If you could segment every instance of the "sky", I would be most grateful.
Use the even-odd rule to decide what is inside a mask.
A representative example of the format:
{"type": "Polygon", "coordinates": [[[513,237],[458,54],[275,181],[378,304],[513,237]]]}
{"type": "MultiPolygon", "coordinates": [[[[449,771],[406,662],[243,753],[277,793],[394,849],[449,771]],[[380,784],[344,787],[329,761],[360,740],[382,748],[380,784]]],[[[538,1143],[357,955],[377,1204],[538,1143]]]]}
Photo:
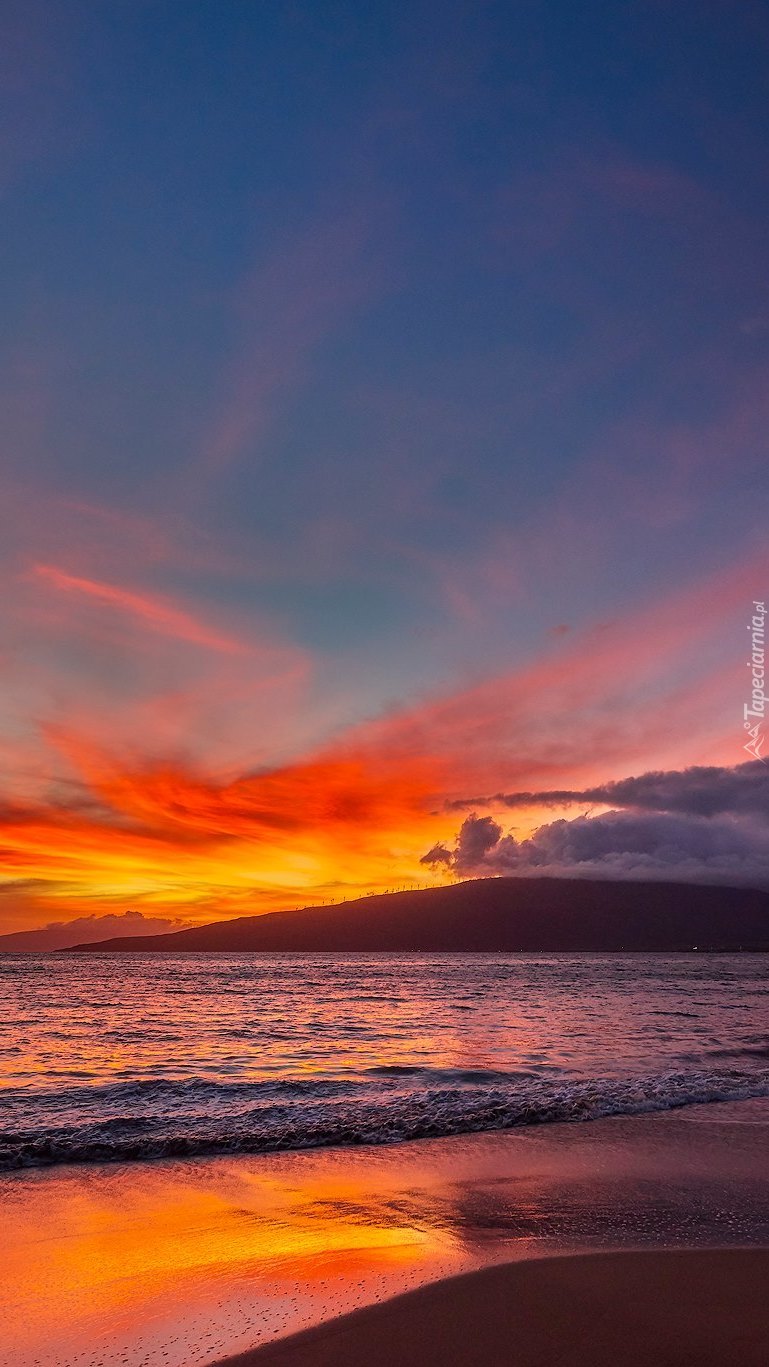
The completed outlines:
{"type": "Polygon", "coordinates": [[[0,266],[0,541],[5,588],[0,605],[0,932],[105,915],[174,925],[316,903],[482,872],[560,871],[768,882],[767,798],[746,807],[734,798],[763,766],[760,750],[745,753],[752,618],[769,594],[765,512],[769,490],[769,160],[764,127],[769,14],[765,5],[714,0],[439,4],[136,0],[108,5],[7,0],[0,16],[2,255],[0,266]],[[675,802],[707,773],[726,797],[706,810],[675,802]],[[624,781],[659,773],[668,806],[648,807],[624,781]]]}

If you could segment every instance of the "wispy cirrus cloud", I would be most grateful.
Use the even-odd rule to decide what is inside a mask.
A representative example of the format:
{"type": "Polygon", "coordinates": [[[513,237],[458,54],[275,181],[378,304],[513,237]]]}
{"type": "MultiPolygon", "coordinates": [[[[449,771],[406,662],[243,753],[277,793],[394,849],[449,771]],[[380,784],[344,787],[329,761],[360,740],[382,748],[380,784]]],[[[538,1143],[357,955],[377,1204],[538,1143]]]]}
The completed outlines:
{"type": "Polygon", "coordinates": [[[524,774],[582,774],[581,786],[601,781],[601,767],[623,771],[654,755],[667,755],[685,763],[695,745],[716,762],[735,741],[730,719],[739,702],[740,665],[724,657],[723,636],[732,641],[734,629],[769,568],[763,552],[614,619],[549,639],[547,646],[514,668],[364,726],[356,733],[359,745],[386,745],[392,751],[429,753],[446,758],[454,775],[508,773],[511,783],[524,774]]]}
{"type": "Polygon", "coordinates": [[[197,620],[194,616],[162,598],[137,592],[112,584],[103,583],[68,573],[55,566],[40,564],[33,566],[30,573],[59,592],[84,597],[137,620],[152,630],[167,636],[228,654],[246,653],[249,647],[243,643],[218,633],[197,620]]]}
{"type": "Polygon", "coordinates": [[[220,475],[236,461],[262,454],[259,448],[280,403],[302,383],[314,349],[348,321],[382,288],[381,253],[375,244],[386,207],[381,203],[352,203],[344,210],[319,218],[287,238],[281,246],[265,254],[236,288],[234,300],[237,339],[232,359],[222,384],[221,406],[204,437],[192,485],[220,475]]]}

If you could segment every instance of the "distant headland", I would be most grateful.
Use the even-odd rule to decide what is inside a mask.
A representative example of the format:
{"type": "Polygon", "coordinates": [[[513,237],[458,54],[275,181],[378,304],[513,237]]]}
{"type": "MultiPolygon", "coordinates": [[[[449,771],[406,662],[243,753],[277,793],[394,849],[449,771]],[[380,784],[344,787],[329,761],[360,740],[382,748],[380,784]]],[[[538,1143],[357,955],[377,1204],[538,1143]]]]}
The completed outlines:
{"type": "Polygon", "coordinates": [[[769,950],[769,892],[754,889],[651,881],[642,882],[548,878],[498,877],[418,890],[369,896],[342,903],[220,921],[170,933],[118,938],[76,946],[74,952],[189,953],[218,952],[533,952],[704,951],[769,950]]]}

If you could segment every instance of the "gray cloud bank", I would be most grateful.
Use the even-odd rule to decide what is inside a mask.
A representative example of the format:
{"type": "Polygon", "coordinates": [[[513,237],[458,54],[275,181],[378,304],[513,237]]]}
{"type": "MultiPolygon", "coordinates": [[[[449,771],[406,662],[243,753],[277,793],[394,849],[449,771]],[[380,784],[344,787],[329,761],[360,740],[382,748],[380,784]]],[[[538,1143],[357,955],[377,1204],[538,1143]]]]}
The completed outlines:
{"type": "Polygon", "coordinates": [[[472,813],[464,820],[452,847],[440,843],[423,856],[422,863],[466,877],[503,874],[666,879],[769,887],[769,767],[758,761],[730,768],[696,766],[685,770],[652,772],[587,789],[501,794],[491,798],[453,802],[455,810],[477,805],[505,805],[512,808],[533,805],[561,805],[572,802],[612,805],[615,810],[542,824],[528,839],[518,840],[491,817],[472,813]]]}
{"type": "Polygon", "coordinates": [[[547,790],[528,792],[499,793],[493,796],[460,799],[449,804],[450,809],[467,810],[480,806],[506,806],[512,808],[541,805],[557,806],[572,803],[586,803],[660,811],[675,811],[704,816],[723,814],[754,814],[769,819],[769,766],[761,761],[751,761],[735,767],[693,766],[683,770],[653,771],[590,788],[574,790],[547,790]]]}
{"type": "Polygon", "coordinates": [[[122,914],[109,914],[77,918],[68,922],[56,922],[34,930],[14,932],[0,937],[0,951],[46,952],[69,948],[78,944],[93,943],[117,936],[138,936],[162,933],[184,929],[189,923],[181,919],[157,917],[147,917],[138,911],[129,910],[122,914]]]}

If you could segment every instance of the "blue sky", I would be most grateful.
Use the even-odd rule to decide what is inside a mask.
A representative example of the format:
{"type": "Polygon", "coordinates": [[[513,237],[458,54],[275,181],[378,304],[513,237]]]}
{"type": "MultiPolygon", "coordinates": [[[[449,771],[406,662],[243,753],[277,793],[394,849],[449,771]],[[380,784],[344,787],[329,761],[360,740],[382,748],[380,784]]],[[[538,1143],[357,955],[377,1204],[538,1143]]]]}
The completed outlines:
{"type": "MultiPolygon", "coordinates": [[[[765,83],[769,25],[765,5],[712,3],[263,5],[228,3],[6,4],[3,14],[3,245],[0,382],[11,659],[2,705],[13,790],[74,779],[40,738],[87,725],[79,712],[108,717],[137,763],[157,763],[169,748],[213,769],[300,758],[382,716],[482,685],[575,637],[668,611],[667,600],[714,602],[732,575],[744,587],[713,616],[692,677],[692,760],[722,752],[738,702],[744,613],[764,590],[768,332],[765,83]],[[232,683],[183,741],[165,742],[156,701],[183,686],[180,657],[159,658],[160,621],[191,644],[193,617],[225,637],[254,633],[305,681],[289,717],[232,712],[232,683]],[[713,703],[722,672],[734,667],[734,684],[713,703]]],[[[671,759],[644,733],[614,766],[671,759]]],[[[671,660],[657,691],[677,688],[691,663],[671,660]]],[[[208,668],[188,661],[188,679],[205,695],[208,668]]]]}

